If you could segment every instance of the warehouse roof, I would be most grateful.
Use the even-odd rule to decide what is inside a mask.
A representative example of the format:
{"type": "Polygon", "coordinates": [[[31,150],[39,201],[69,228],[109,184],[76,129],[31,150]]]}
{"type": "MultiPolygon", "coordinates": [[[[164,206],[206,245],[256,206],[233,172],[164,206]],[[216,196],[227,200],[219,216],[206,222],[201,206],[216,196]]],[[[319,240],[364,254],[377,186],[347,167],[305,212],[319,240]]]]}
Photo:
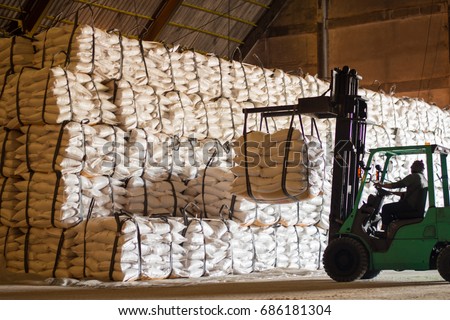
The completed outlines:
{"type": "Polygon", "coordinates": [[[41,32],[50,27],[71,24],[88,24],[106,30],[115,30],[124,36],[164,42],[168,44],[174,44],[206,53],[213,53],[220,56],[239,58],[235,55],[240,52],[240,58],[244,58],[287,2],[283,0],[133,0],[129,1],[107,0],[3,0],[0,4],[0,37],[7,37],[19,34],[31,35],[41,32]]]}

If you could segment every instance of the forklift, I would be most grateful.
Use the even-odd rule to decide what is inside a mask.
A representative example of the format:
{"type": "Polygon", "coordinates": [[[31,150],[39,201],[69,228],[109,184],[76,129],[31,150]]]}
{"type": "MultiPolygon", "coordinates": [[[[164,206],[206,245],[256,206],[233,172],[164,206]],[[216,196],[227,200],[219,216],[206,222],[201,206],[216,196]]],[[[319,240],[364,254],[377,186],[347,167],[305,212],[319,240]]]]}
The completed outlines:
{"type": "Polygon", "coordinates": [[[358,95],[360,77],[355,70],[346,66],[341,69],[333,69],[329,96],[323,95],[318,97],[300,98],[297,105],[269,107],[244,110],[244,114],[259,112],[262,118],[293,114],[306,115],[316,118],[334,118],[336,122],[333,156],[333,171],[330,214],[329,219],[328,245],[324,252],[323,261],[324,268],[329,277],[338,282],[348,282],[360,279],[373,279],[383,270],[437,270],[444,280],[450,281],[450,208],[447,161],[450,149],[437,145],[428,145],[385,147],[371,149],[365,164],[365,144],[367,123],[367,105],[364,99],[358,95]],[[364,202],[363,195],[372,182],[388,182],[390,163],[398,157],[424,158],[426,166],[426,176],[428,181],[423,218],[395,220],[390,224],[383,237],[379,236],[377,225],[383,203],[390,194],[387,190],[377,188],[375,194],[370,194],[364,202]]]}

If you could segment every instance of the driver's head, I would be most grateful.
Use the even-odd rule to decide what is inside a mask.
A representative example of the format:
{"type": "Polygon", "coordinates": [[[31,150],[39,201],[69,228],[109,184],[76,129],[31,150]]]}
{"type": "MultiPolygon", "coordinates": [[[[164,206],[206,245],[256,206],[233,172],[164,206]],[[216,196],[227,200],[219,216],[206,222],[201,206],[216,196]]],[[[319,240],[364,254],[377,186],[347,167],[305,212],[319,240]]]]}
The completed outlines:
{"type": "Polygon", "coordinates": [[[415,160],[411,166],[411,172],[414,173],[423,173],[425,168],[422,160],[415,160]]]}

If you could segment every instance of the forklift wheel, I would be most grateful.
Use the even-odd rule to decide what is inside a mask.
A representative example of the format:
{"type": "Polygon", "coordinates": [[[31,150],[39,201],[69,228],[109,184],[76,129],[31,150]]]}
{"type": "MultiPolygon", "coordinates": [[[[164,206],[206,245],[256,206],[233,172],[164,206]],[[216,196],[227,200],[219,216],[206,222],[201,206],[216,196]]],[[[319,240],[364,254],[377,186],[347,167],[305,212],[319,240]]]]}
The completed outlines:
{"type": "Polygon", "coordinates": [[[363,245],[358,241],[353,238],[338,238],[331,241],[325,250],[323,260],[325,270],[332,279],[338,282],[350,282],[359,279],[366,274],[368,267],[368,255],[363,245]]]}
{"type": "Polygon", "coordinates": [[[439,273],[442,277],[445,280],[450,282],[450,246],[446,246],[439,254],[437,260],[437,268],[439,273]]]}
{"type": "Polygon", "coordinates": [[[367,279],[372,279],[378,276],[379,275],[381,271],[379,270],[367,270],[365,273],[360,279],[369,280],[367,279]]]}

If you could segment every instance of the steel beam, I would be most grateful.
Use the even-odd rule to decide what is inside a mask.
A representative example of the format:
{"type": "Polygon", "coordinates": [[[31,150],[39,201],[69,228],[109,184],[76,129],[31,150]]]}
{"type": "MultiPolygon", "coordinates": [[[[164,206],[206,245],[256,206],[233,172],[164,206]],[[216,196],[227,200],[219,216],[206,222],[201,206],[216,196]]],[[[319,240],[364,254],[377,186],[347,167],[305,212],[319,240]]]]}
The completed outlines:
{"type": "Polygon", "coordinates": [[[144,29],[141,33],[141,37],[143,40],[152,41],[157,40],[158,36],[162,30],[168,23],[171,18],[177,10],[181,4],[182,4],[183,0],[166,0],[162,1],[152,17],[152,20],[148,22],[144,29]]]}
{"type": "Polygon", "coordinates": [[[270,25],[275,19],[281,11],[284,8],[288,1],[282,0],[273,0],[271,4],[269,9],[265,12],[257,22],[257,27],[253,28],[251,32],[247,36],[244,40],[244,44],[239,47],[243,60],[249,54],[252,49],[259,39],[263,36],[267,29],[270,25]]]}

